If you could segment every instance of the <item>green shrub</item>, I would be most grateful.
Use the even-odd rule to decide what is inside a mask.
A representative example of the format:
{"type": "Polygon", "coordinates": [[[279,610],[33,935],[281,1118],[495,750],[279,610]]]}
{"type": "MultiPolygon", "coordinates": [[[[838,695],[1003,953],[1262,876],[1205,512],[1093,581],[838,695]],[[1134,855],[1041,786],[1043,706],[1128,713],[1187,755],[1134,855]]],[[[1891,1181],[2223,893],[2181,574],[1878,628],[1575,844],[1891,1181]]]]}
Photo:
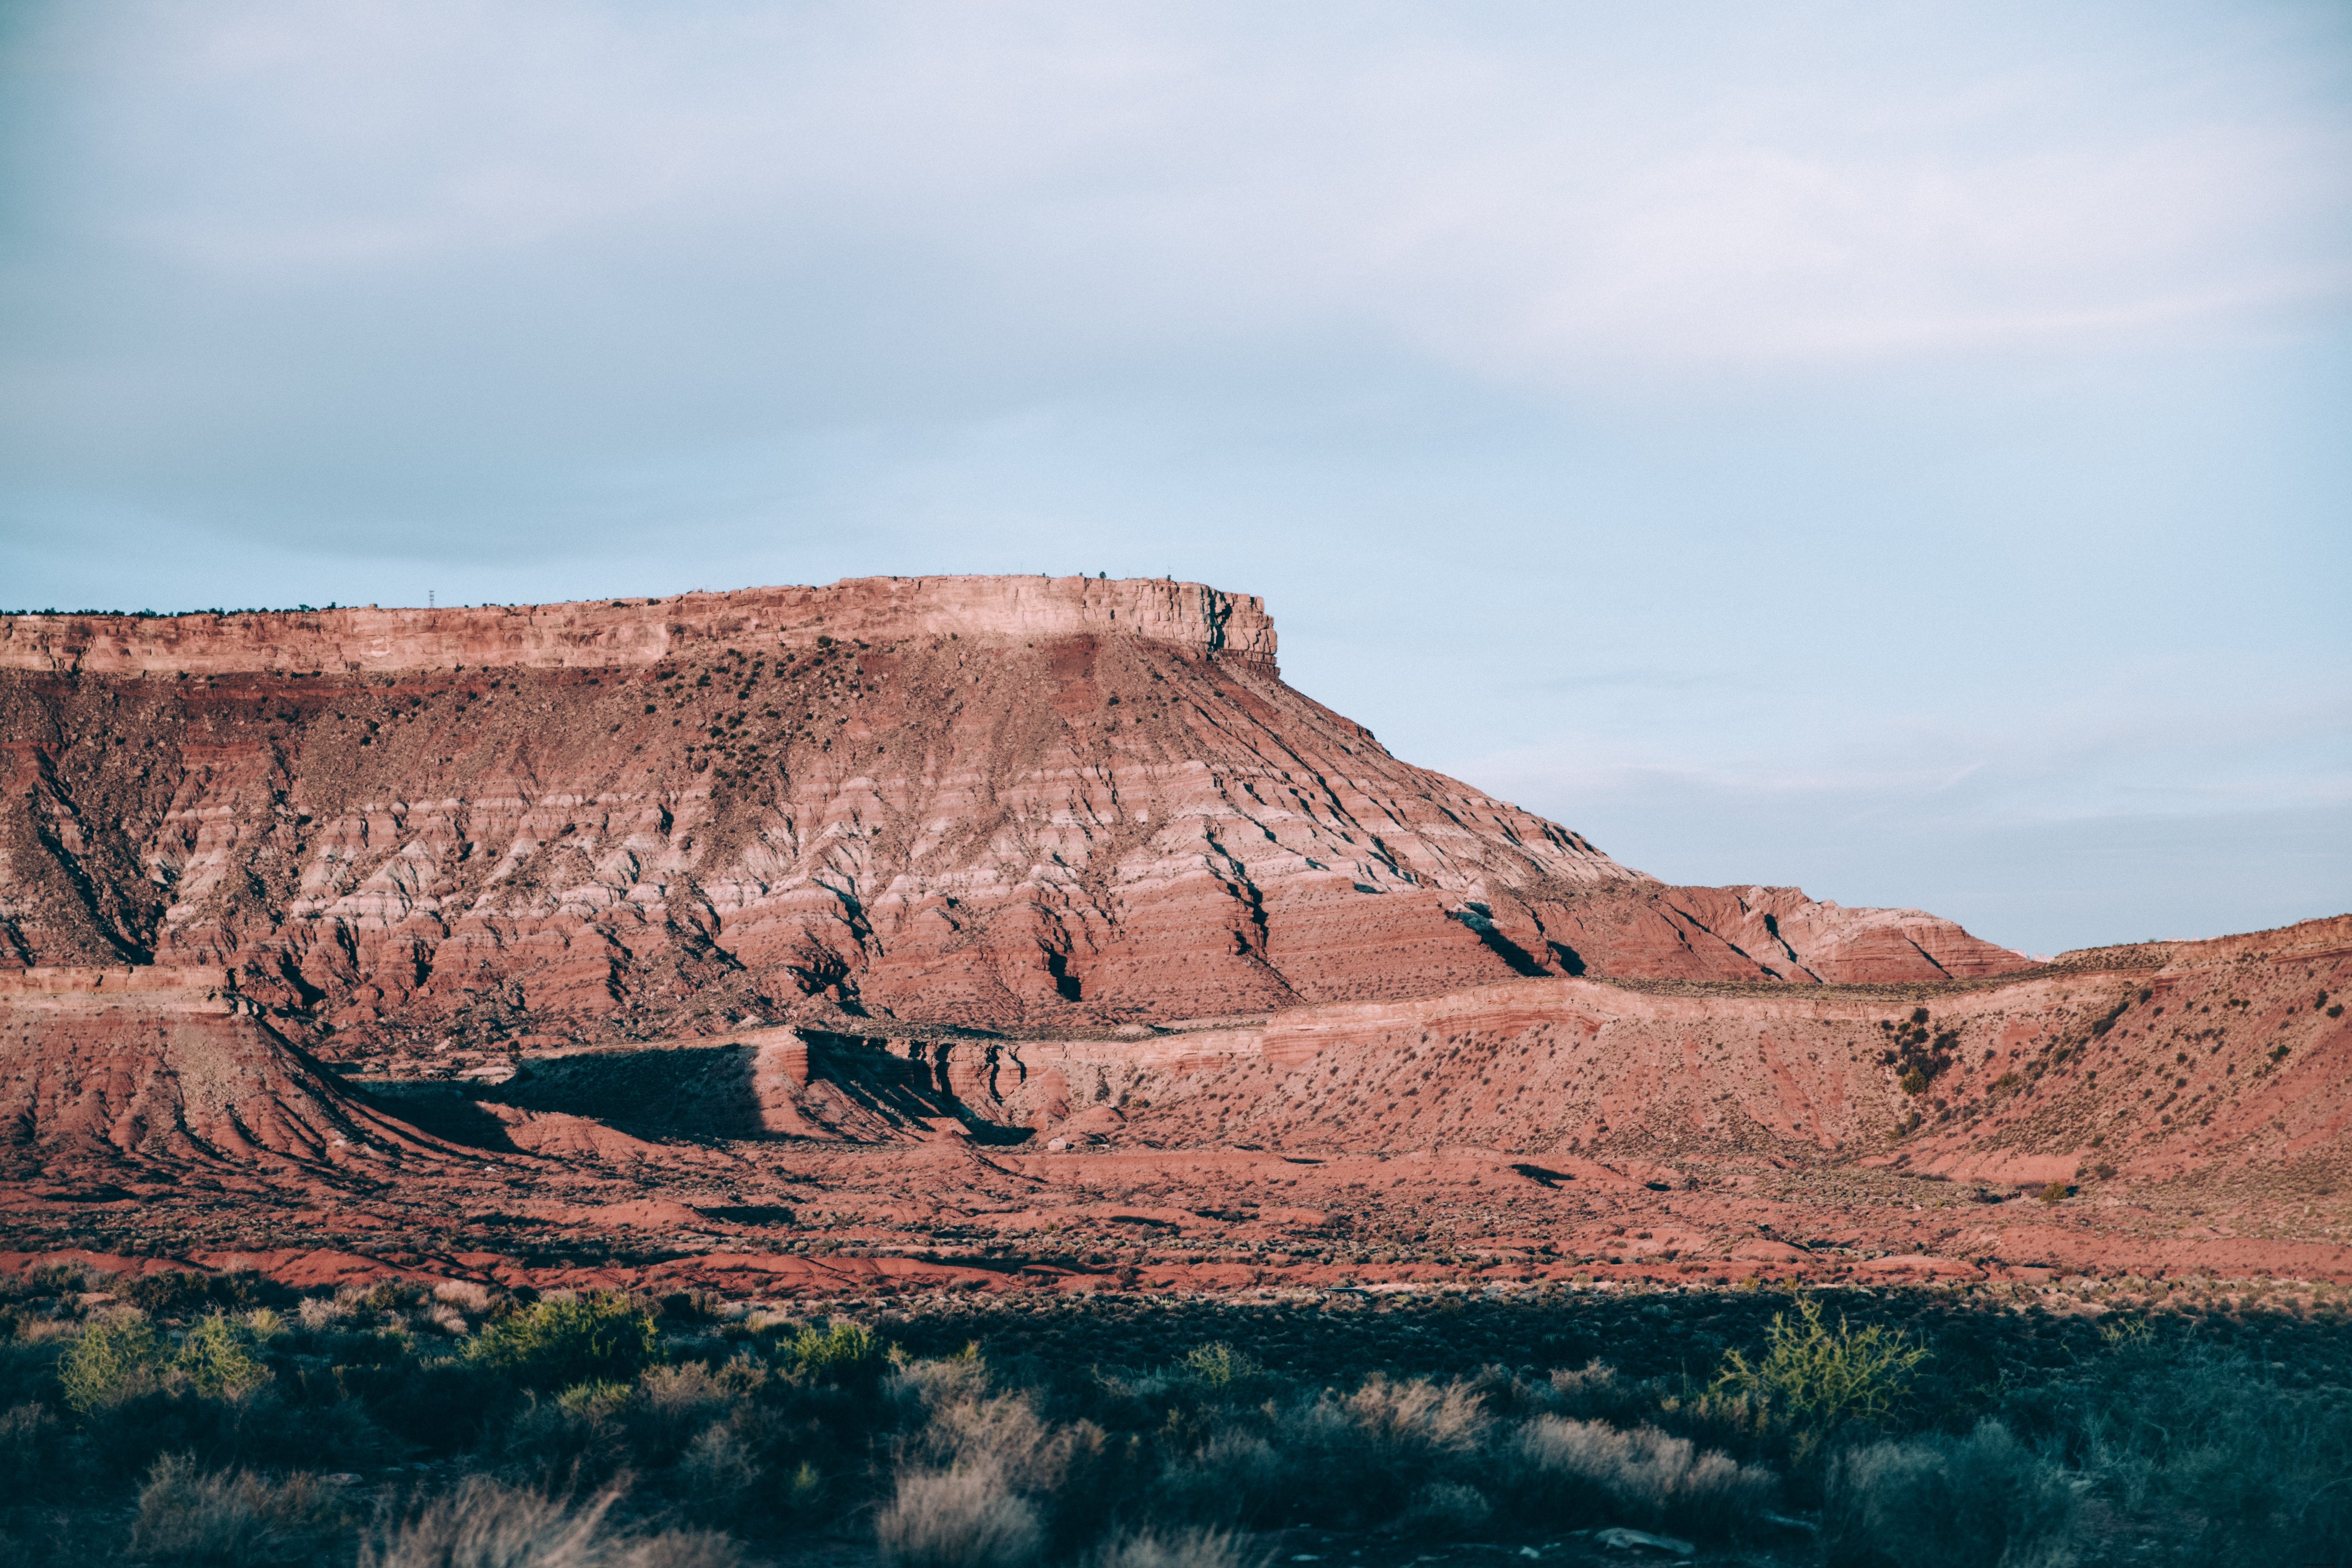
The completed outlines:
{"type": "Polygon", "coordinates": [[[164,1358],[164,1341],[144,1318],[122,1314],[90,1321],[58,1363],[58,1379],[68,1406],[83,1415],[119,1405],[157,1386],[164,1358]]]}
{"type": "Polygon", "coordinates": [[[186,1332],[173,1365],[184,1375],[194,1392],[206,1398],[236,1399],[248,1395],[270,1379],[271,1373],[251,1352],[254,1336],[250,1330],[215,1310],[204,1318],[186,1332]]]}
{"type": "Polygon", "coordinates": [[[549,1300],[485,1326],[466,1347],[467,1360],[523,1387],[560,1388],[593,1381],[631,1379],[657,1358],[658,1338],[653,1317],[618,1292],[593,1291],[568,1300],[549,1300]]]}
{"type": "Polygon", "coordinates": [[[891,1347],[860,1324],[841,1321],[822,1329],[814,1324],[806,1325],[779,1353],[784,1368],[806,1375],[843,1383],[865,1382],[877,1377],[887,1364],[891,1347]]]}
{"type": "Polygon", "coordinates": [[[1794,1436],[1797,1458],[1804,1458],[1824,1438],[1848,1421],[1884,1422],[1908,1393],[1916,1368],[1930,1355],[1925,1348],[1907,1345],[1902,1334],[1880,1325],[1854,1331],[1842,1316],[1834,1331],[1825,1324],[1820,1301],[1808,1297],[1798,1301],[1798,1321],[1776,1312],[1769,1330],[1766,1356],[1753,1366],[1738,1349],[1727,1352],[1709,1393],[1744,1398],[1757,1414],[1785,1424],[1794,1436]]]}
{"type": "Polygon", "coordinates": [[[1180,1365],[1192,1381],[1206,1388],[1223,1391],[1251,1382],[1263,1372],[1258,1363],[1226,1342],[1219,1341],[1200,1345],[1182,1357],[1180,1365]]]}

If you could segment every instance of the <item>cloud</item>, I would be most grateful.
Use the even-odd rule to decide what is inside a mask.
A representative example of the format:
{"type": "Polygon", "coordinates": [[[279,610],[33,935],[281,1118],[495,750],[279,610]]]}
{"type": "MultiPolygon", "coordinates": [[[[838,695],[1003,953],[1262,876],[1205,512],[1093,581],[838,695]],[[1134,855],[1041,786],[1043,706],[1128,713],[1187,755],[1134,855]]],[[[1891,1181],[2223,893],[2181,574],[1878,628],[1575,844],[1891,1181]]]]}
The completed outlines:
{"type": "Polygon", "coordinates": [[[1462,11],[1019,6],[317,5],[254,1],[68,14],[55,48],[88,95],[56,143],[70,172],[47,195],[85,244],[212,288],[294,296],[418,288],[446,299],[523,267],[557,293],[642,290],[700,355],[725,321],[751,345],[806,344],[790,289],[826,310],[852,277],[893,294],[924,324],[955,307],[1001,312],[1023,324],[977,352],[1084,353],[1083,342],[1170,353],[1190,340],[1365,335],[1477,375],[1559,386],[2006,348],[2342,302],[2352,141],[2323,76],[2281,95],[2273,58],[2258,85],[2231,51],[2278,16],[2201,26],[2214,60],[2152,114],[2138,102],[2153,61],[2184,42],[2121,8],[2070,30],[2011,11],[1899,10],[1891,25],[1836,5],[1768,18],[1694,7],[1633,25],[1605,8],[1462,11]]]}
{"type": "Polygon", "coordinates": [[[1639,820],[1679,875],[1811,877],[1797,860],[1851,839],[1883,870],[1925,837],[2147,815],[2317,810],[2345,792],[2342,405],[2352,232],[2352,18],[2331,4],[1866,5],[1126,5],[231,0],[49,4],[0,22],[0,544],[15,597],[73,605],[519,599],[938,570],[1175,572],[1269,595],[1299,684],[1427,760],[1598,834],[1639,820]]]}

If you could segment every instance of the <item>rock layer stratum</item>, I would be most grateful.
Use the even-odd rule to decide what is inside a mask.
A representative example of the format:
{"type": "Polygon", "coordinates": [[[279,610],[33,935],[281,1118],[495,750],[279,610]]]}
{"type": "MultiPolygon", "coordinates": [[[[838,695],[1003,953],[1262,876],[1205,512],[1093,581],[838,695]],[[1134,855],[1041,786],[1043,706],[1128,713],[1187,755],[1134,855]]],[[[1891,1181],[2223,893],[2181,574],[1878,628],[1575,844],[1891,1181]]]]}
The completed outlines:
{"type": "Polygon", "coordinates": [[[918,1020],[989,1029],[1096,1028],[1425,996],[1517,976],[1591,974],[1800,983],[1936,980],[2004,973],[2025,961],[1918,910],[1841,910],[1787,889],[1673,888],[1617,863],[1574,832],[1393,756],[1367,731],[1282,682],[1273,626],[1258,600],[1184,583],[1065,578],[887,578],[656,600],[430,611],[353,610],[166,617],[21,616],[0,620],[0,964],[217,967],[289,1037],[329,1056],[667,1037],[792,1018],[918,1020]]]}

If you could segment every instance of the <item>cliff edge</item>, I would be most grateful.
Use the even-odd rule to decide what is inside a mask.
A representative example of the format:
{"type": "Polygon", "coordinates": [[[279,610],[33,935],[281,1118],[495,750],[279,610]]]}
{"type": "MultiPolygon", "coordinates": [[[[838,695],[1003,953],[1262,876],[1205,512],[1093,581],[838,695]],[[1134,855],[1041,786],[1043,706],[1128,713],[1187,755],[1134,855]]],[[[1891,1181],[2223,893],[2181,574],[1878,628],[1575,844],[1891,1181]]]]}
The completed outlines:
{"type": "Polygon", "coordinates": [[[1228,594],[1194,583],[1034,576],[850,578],[827,586],[780,586],[604,602],[430,609],[360,607],[152,616],[40,613],[0,616],[0,668],[104,674],[362,673],[472,668],[635,668],[742,641],[775,646],[814,647],[820,637],[878,642],[945,635],[996,640],[1130,635],[1274,666],[1277,650],[1273,625],[1258,596],[1228,594]]]}

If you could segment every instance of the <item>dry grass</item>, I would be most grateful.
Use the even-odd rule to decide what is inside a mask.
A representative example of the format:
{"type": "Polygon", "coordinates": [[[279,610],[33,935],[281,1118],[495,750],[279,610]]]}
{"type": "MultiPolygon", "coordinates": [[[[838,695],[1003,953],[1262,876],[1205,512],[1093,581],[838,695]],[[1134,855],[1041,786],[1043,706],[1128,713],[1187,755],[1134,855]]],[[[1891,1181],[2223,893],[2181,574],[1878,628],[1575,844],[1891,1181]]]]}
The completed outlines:
{"type": "Polygon", "coordinates": [[[234,1565],[284,1563],[306,1560],[345,1527],[331,1491],[310,1474],[297,1474],[274,1481],[241,1469],[205,1474],[190,1456],[169,1456],[157,1462],[140,1494],[130,1544],[133,1558],[234,1565]]]}
{"type": "Polygon", "coordinates": [[[885,1563],[903,1568],[1020,1568],[1038,1558],[1046,1538],[1035,1507],[1012,1490],[1003,1472],[992,1466],[975,1466],[958,1470],[901,1472],[895,1497],[877,1520],[877,1539],[885,1563]]]}
{"type": "Polygon", "coordinates": [[[1778,1484],[1770,1472],[1645,1426],[1624,1430],[1601,1423],[1540,1416],[1520,1430],[1515,1454],[1538,1488],[1570,1504],[1600,1502],[1638,1523],[1708,1535],[1728,1534],[1750,1521],[1774,1500],[1778,1484]]]}
{"type": "Polygon", "coordinates": [[[630,1532],[614,1529],[607,1519],[621,1492],[612,1488],[577,1504],[476,1476],[405,1520],[362,1544],[358,1568],[738,1568],[740,1551],[725,1537],[698,1531],[630,1532]]]}
{"type": "Polygon", "coordinates": [[[1163,1534],[1147,1531],[1122,1538],[1098,1551],[1093,1558],[1094,1568],[1264,1568],[1272,1560],[1265,1553],[1245,1549],[1237,1537],[1227,1531],[1197,1530],[1163,1534]]]}

